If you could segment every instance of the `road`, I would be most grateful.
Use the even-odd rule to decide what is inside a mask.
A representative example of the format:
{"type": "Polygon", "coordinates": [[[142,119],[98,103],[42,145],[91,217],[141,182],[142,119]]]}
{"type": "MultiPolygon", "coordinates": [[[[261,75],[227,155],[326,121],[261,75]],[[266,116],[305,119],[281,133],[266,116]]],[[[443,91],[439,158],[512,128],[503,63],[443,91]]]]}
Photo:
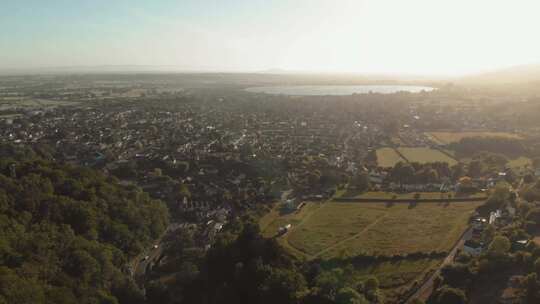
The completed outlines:
{"type": "Polygon", "coordinates": [[[434,279],[439,275],[441,270],[443,267],[452,263],[457,253],[458,249],[462,248],[464,244],[465,240],[470,239],[472,232],[472,228],[469,228],[462,236],[460,239],[452,249],[449,254],[444,260],[435,272],[431,275],[429,279],[425,281],[421,287],[403,303],[411,303],[415,299],[419,299],[423,301],[426,301],[432,293],[433,289],[434,279]]]}
{"type": "Polygon", "coordinates": [[[149,267],[155,263],[159,259],[162,254],[164,246],[163,240],[167,234],[172,232],[179,228],[182,225],[178,223],[170,223],[166,229],[160,237],[156,240],[154,242],[151,247],[133,259],[131,263],[132,271],[131,273],[133,278],[139,287],[143,288],[146,273],[149,267]],[[158,245],[158,248],[153,248],[153,245],[158,245]],[[145,259],[146,255],[149,257],[145,259]]]}

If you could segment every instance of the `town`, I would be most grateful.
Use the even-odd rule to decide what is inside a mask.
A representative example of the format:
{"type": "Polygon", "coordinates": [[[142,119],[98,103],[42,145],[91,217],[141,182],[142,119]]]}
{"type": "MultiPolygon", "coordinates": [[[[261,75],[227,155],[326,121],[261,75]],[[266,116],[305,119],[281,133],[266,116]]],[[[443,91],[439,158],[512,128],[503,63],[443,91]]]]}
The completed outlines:
{"type": "MultiPolygon", "coordinates": [[[[116,180],[124,187],[138,186],[153,198],[164,202],[170,214],[170,222],[162,234],[131,260],[127,271],[139,287],[151,297],[158,282],[183,273],[174,264],[186,258],[186,250],[195,250],[199,256],[211,250],[222,234],[247,214],[258,218],[263,236],[273,238],[296,258],[312,263],[345,255],[341,262],[359,257],[372,257],[371,267],[380,267],[387,258],[414,264],[415,271],[404,272],[404,265],[389,272],[372,272],[379,281],[378,296],[366,294],[373,301],[399,302],[434,297],[447,268],[465,255],[480,259],[491,250],[489,244],[497,233],[530,218],[522,209],[536,210],[535,182],[540,174],[540,138],[535,134],[536,126],[522,117],[497,110],[510,98],[485,91],[471,92],[457,85],[443,84],[433,91],[359,94],[340,96],[306,96],[276,95],[245,91],[246,80],[234,74],[214,86],[185,75],[165,77],[161,75],[116,76],[123,81],[120,87],[106,75],[81,75],[70,79],[62,76],[0,77],[0,143],[14,147],[30,147],[42,158],[72,166],[90,168],[116,180]],[[392,244],[368,245],[383,225],[393,233],[393,218],[410,226],[411,231],[392,244]],[[431,216],[432,220],[418,221],[422,216],[431,216]],[[340,222],[350,222],[349,227],[341,227],[340,222]],[[395,275],[404,277],[397,284],[395,275]],[[423,229],[431,229],[421,237],[423,229]]],[[[539,246],[534,226],[511,237],[513,251],[539,246]]],[[[514,111],[524,110],[536,100],[523,95],[514,105],[514,111]]],[[[365,278],[362,269],[366,262],[359,262],[353,275],[365,278]]],[[[518,299],[521,295],[516,291],[511,296],[518,299]]]]}

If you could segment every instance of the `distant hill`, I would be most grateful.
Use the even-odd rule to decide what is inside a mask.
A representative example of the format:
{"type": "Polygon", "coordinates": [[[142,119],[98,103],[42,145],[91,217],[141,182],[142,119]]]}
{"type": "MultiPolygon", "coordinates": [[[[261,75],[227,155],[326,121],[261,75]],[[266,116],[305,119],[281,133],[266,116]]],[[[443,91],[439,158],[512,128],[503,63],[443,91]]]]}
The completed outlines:
{"type": "Polygon", "coordinates": [[[540,64],[534,64],[532,65],[524,65],[516,66],[499,70],[460,78],[455,82],[466,83],[505,84],[532,83],[540,81],[540,64]]]}

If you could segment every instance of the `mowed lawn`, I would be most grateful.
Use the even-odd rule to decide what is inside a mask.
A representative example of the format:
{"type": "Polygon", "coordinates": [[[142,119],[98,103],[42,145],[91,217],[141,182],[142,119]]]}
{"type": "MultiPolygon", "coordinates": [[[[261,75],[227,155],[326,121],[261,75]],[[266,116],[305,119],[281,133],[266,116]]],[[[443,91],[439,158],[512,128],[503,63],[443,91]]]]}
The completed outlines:
{"type": "Polygon", "coordinates": [[[349,203],[358,205],[358,208],[365,208],[370,210],[377,208],[386,212],[384,216],[365,232],[349,241],[324,252],[322,258],[329,258],[341,254],[344,250],[348,255],[367,254],[382,254],[387,255],[417,252],[449,251],[467,227],[469,218],[472,213],[482,202],[454,202],[452,203],[420,203],[415,206],[407,204],[396,204],[387,207],[379,203],[349,203]]]}
{"type": "Polygon", "coordinates": [[[502,138],[519,139],[523,139],[519,135],[505,132],[476,132],[472,131],[470,132],[427,132],[426,135],[431,136],[440,144],[449,144],[455,142],[459,142],[462,138],[479,137],[495,137],[502,138]]]}
{"type": "Polygon", "coordinates": [[[447,162],[451,166],[458,164],[456,160],[441,152],[437,150],[425,147],[401,147],[397,150],[410,162],[426,163],[439,162],[447,162]]]}
{"type": "Polygon", "coordinates": [[[384,167],[392,167],[397,163],[401,161],[401,162],[405,162],[405,160],[392,148],[384,147],[386,148],[381,148],[376,150],[377,162],[379,166],[384,167]]]}

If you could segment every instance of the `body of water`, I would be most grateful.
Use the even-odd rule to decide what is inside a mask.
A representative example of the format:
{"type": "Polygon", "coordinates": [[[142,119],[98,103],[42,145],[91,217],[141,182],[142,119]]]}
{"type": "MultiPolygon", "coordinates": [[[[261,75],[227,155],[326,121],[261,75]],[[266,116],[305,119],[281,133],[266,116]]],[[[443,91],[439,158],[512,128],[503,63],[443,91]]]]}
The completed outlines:
{"type": "Polygon", "coordinates": [[[309,96],[340,95],[365,94],[372,92],[375,93],[390,94],[403,91],[408,92],[415,93],[423,91],[431,91],[435,89],[431,87],[410,85],[306,85],[298,86],[267,86],[246,88],[246,90],[250,92],[280,95],[309,96]]]}

